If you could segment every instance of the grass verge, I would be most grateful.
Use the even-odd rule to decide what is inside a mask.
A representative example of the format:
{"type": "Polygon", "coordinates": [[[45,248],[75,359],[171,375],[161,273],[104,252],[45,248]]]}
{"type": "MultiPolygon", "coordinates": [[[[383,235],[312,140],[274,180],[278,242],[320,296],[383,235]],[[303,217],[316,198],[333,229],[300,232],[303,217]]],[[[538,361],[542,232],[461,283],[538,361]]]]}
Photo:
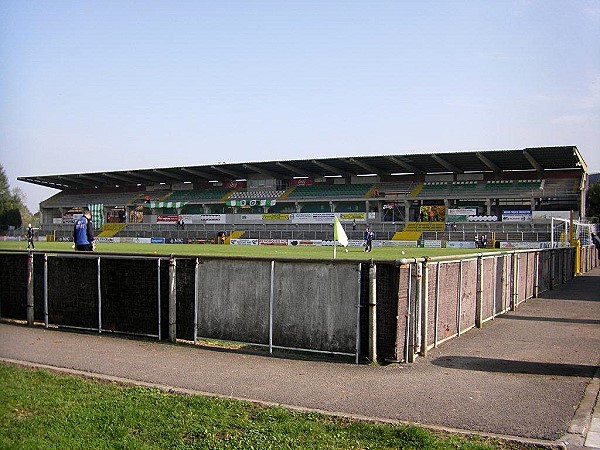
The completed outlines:
{"type": "Polygon", "coordinates": [[[459,436],[430,431],[416,427],[367,423],[317,414],[293,412],[281,407],[262,407],[253,403],[200,396],[179,395],[148,388],[125,386],[57,374],[44,370],[32,370],[0,363],[0,448],[7,449],[258,449],[499,449],[536,448],[484,438],[459,436]]]}

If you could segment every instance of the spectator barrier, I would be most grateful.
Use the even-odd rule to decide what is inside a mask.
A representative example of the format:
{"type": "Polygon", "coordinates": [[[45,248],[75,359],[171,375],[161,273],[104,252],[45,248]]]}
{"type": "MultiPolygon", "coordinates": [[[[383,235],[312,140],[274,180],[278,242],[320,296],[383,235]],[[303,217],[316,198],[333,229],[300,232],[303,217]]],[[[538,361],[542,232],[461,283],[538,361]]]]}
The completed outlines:
{"type": "Polygon", "coordinates": [[[0,318],[53,327],[144,336],[158,339],[195,341],[202,339],[232,341],[273,349],[287,349],[350,356],[358,363],[360,359],[413,362],[417,354],[426,355],[427,351],[518,306],[525,301],[572,279],[579,265],[583,273],[598,267],[598,255],[595,247],[585,246],[580,249],[568,248],[482,253],[464,257],[407,259],[392,261],[355,260],[308,260],[214,257],[117,255],[96,253],[0,251],[0,318]]]}

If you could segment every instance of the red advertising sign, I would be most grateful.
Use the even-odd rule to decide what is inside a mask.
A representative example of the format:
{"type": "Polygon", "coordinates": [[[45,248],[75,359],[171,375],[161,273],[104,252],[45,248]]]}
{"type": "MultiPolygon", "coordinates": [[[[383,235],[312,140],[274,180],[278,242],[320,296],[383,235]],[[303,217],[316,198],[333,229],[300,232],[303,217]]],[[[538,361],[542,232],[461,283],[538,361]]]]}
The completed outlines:
{"type": "Polygon", "coordinates": [[[223,184],[225,188],[236,189],[241,188],[245,188],[247,184],[247,182],[245,181],[228,181],[223,184]]]}
{"type": "Polygon", "coordinates": [[[303,179],[295,179],[291,180],[290,185],[293,186],[310,186],[314,185],[314,181],[315,180],[306,178],[307,179],[301,178],[303,179]]]}
{"type": "Polygon", "coordinates": [[[157,223],[174,223],[178,222],[179,218],[179,216],[175,214],[176,215],[157,215],[157,223]]]}

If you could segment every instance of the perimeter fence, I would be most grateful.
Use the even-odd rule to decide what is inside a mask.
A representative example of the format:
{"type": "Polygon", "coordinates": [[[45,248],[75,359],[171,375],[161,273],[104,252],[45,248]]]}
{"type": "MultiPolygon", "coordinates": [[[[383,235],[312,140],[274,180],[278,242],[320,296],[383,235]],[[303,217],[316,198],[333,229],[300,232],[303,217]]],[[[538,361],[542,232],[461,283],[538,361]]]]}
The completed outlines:
{"type": "Polygon", "coordinates": [[[587,247],[484,253],[458,258],[426,258],[389,261],[361,260],[320,260],[171,256],[58,252],[54,253],[13,251],[0,251],[0,318],[23,321],[30,325],[108,333],[121,333],[172,341],[181,340],[197,342],[202,339],[237,342],[265,348],[270,352],[281,349],[316,352],[353,357],[356,362],[368,360],[413,362],[417,354],[425,355],[428,350],[520,305],[524,301],[572,279],[578,270],[585,272],[598,266],[599,260],[595,248],[587,247]]]}

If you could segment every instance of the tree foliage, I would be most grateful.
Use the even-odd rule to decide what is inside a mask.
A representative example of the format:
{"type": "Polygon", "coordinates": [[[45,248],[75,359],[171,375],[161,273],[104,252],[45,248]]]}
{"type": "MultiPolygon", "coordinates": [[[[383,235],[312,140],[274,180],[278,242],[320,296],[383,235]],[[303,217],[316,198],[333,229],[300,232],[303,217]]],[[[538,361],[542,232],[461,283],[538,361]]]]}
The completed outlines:
{"type": "Polygon", "coordinates": [[[587,203],[586,217],[600,217],[600,182],[597,182],[589,187],[587,194],[586,205],[587,203]]]}
{"type": "Polygon", "coordinates": [[[10,226],[19,227],[22,225],[22,215],[24,214],[29,215],[29,212],[24,204],[24,195],[20,189],[16,188],[11,190],[9,181],[2,165],[0,165],[0,231],[4,230],[10,226]]]}

